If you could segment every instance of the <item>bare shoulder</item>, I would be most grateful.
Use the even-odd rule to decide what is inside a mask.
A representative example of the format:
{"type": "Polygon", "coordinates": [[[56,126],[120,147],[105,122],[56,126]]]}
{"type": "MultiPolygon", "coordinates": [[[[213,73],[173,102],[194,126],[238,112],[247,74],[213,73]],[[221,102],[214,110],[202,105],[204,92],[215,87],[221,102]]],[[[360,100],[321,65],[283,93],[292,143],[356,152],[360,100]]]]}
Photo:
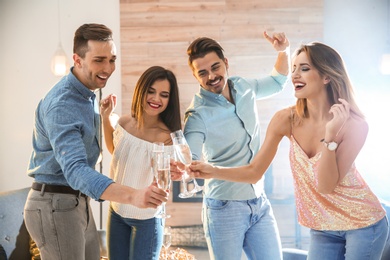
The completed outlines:
{"type": "Polygon", "coordinates": [[[118,121],[118,124],[128,131],[136,126],[136,121],[130,114],[126,114],[126,115],[121,116],[118,121]]]}
{"type": "Polygon", "coordinates": [[[278,111],[275,113],[273,118],[274,118],[280,121],[290,121],[292,113],[291,110],[292,112],[292,107],[289,107],[282,109],[278,111]]]}
{"type": "Polygon", "coordinates": [[[290,107],[282,109],[276,112],[272,118],[270,123],[269,128],[272,128],[273,131],[281,135],[288,136],[289,136],[291,127],[291,124],[292,108],[290,107]]]}

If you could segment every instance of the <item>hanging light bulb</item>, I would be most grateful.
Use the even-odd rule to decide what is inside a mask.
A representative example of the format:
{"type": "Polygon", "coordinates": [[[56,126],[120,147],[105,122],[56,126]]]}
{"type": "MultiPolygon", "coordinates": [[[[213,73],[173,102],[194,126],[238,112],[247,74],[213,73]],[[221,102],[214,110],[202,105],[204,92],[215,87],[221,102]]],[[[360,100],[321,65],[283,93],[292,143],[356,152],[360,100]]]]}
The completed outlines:
{"type": "Polygon", "coordinates": [[[51,67],[52,73],[56,76],[63,76],[67,74],[69,69],[69,65],[67,57],[65,52],[62,47],[61,42],[59,42],[58,47],[51,61],[51,67]]]}
{"type": "Polygon", "coordinates": [[[52,73],[56,76],[63,76],[67,74],[69,70],[69,65],[67,56],[62,46],[60,38],[61,34],[60,27],[60,13],[59,0],[58,0],[57,4],[58,10],[58,31],[59,43],[57,49],[52,58],[51,63],[51,69],[52,73]]]}

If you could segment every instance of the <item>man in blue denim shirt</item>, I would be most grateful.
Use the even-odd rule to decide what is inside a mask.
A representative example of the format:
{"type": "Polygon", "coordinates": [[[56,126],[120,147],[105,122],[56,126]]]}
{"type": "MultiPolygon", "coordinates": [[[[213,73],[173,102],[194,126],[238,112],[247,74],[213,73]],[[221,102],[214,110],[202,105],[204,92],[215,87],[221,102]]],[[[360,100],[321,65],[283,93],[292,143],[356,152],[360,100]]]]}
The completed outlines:
{"type": "MultiPolygon", "coordinates": [[[[272,38],[264,31],[265,37],[279,53],[274,68],[270,76],[260,79],[248,79],[236,76],[228,78],[228,61],[224,56],[222,47],[214,40],[205,37],[196,39],[188,48],[189,64],[195,77],[200,84],[200,91],[195,96],[186,113],[184,133],[192,152],[194,161],[202,159],[214,165],[230,167],[249,164],[260,148],[259,126],[256,101],[262,98],[266,98],[283,90],[289,71],[289,42],[283,33],[275,33],[272,38]]],[[[262,182],[253,185],[213,179],[205,180],[205,186],[202,219],[211,259],[224,260],[241,260],[242,248],[249,259],[256,259],[273,260],[282,259],[281,246],[278,230],[271,206],[264,192],[262,182]]]]}
{"type": "Polygon", "coordinates": [[[94,169],[100,155],[99,135],[100,123],[100,116],[94,91],[104,88],[109,78],[115,69],[116,49],[112,37],[112,31],[104,25],[98,24],[84,24],[77,29],[74,39],[73,56],[74,64],[69,74],[61,79],[47,94],[40,102],[35,112],[35,124],[33,134],[33,150],[28,169],[28,175],[35,178],[25,206],[24,215],[26,226],[32,238],[40,249],[42,259],[86,259],[95,260],[100,259],[98,235],[89,202],[89,197],[98,200],[110,200],[122,203],[128,203],[142,208],[151,207],[155,208],[167,200],[168,193],[152,185],[141,190],[136,190],[132,188],[115,183],[109,178],[94,169]]]}

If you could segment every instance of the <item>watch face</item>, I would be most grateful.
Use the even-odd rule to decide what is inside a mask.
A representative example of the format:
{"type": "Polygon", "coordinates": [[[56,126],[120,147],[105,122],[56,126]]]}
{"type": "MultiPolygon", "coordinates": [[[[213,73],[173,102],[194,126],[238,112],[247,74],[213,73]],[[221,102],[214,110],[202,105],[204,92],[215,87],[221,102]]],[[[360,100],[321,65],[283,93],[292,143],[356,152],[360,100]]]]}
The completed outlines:
{"type": "Polygon", "coordinates": [[[332,151],[336,150],[338,146],[339,145],[335,142],[330,142],[328,145],[328,149],[332,151]]]}

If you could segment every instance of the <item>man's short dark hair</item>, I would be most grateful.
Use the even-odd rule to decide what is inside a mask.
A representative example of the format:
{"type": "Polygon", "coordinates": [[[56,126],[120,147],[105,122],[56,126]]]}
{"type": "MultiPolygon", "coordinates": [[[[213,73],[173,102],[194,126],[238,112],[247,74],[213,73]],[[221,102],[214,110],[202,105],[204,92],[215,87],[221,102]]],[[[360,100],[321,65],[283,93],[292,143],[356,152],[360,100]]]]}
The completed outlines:
{"type": "Polygon", "coordinates": [[[220,44],[216,41],[210,38],[204,37],[200,37],[193,41],[187,49],[188,59],[189,66],[193,69],[192,63],[195,59],[204,57],[207,54],[211,52],[215,52],[220,59],[225,59],[223,52],[224,51],[220,44]]]}
{"type": "Polygon", "coordinates": [[[77,29],[75,33],[74,38],[73,53],[79,54],[78,55],[82,58],[84,58],[86,53],[88,50],[88,42],[89,40],[100,41],[109,41],[113,40],[112,37],[112,30],[102,24],[98,24],[92,23],[90,24],[84,24],[77,29]]]}

